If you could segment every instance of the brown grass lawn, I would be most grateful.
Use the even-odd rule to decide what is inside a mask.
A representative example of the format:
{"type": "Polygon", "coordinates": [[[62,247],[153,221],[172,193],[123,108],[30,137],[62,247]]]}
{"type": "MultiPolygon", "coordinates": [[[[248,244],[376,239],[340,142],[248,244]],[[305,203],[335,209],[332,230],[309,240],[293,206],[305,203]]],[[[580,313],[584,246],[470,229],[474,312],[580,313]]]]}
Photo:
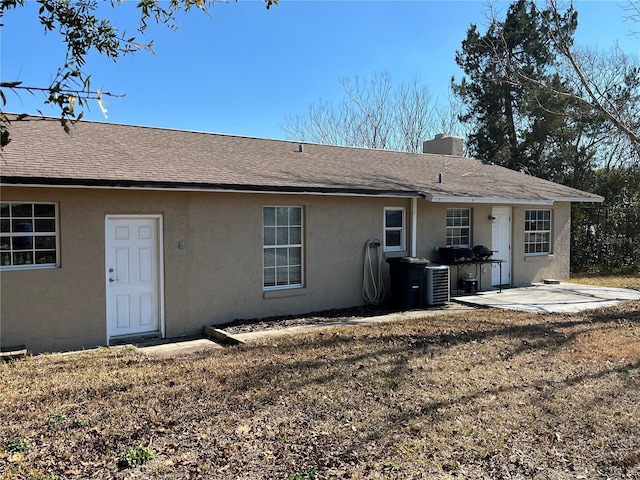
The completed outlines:
{"type": "Polygon", "coordinates": [[[260,343],[171,358],[152,358],[129,346],[68,355],[41,355],[0,365],[0,479],[70,479],[149,478],[258,479],[315,478],[416,478],[559,479],[640,478],[640,302],[627,302],[615,308],[567,315],[545,315],[486,310],[367,327],[331,328],[312,334],[279,337],[260,343]],[[156,456],[142,465],[122,469],[117,460],[128,449],[140,446],[150,447],[156,456]]]}

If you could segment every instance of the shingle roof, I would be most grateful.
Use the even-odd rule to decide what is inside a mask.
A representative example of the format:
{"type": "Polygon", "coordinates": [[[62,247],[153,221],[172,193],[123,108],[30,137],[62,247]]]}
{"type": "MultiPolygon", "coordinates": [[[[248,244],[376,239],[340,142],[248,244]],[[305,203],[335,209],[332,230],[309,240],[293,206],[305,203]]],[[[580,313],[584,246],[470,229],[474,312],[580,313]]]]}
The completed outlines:
{"type": "Polygon", "coordinates": [[[601,197],[470,158],[428,154],[415,154],[379,150],[307,144],[300,153],[300,142],[276,140],[84,121],[75,124],[68,135],[62,130],[58,119],[29,117],[27,121],[12,121],[10,128],[12,140],[0,153],[0,174],[3,184],[39,184],[97,186],[122,186],[136,188],[166,188],[325,193],[424,197],[433,201],[548,202],[557,201],[603,201],[601,197]],[[442,173],[442,183],[437,182],[442,173]]]}

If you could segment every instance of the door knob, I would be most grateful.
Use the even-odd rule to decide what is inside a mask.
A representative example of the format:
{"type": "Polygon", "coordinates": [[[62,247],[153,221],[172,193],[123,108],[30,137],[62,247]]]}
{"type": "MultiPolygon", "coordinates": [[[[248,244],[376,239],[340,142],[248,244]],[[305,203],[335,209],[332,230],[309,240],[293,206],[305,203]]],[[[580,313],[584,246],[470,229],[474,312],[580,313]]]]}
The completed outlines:
{"type": "Polygon", "coordinates": [[[109,282],[113,282],[118,280],[119,279],[109,278],[109,282]]]}

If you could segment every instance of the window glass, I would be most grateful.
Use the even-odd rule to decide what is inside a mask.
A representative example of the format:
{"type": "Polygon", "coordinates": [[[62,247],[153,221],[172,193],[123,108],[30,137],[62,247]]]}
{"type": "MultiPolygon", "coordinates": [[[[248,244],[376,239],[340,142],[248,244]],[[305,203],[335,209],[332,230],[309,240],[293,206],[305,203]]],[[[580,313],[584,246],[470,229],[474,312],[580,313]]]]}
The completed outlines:
{"type": "Polygon", "coordinates": [[[302,207],[263,207],[263,285],[265,289],[302,286],[303,281],[302,272],[302,207]]]}
{"type": "Polygon", "coordinates": [[[33,217],[33,204],[11,204],[11,216],[15,218],[16,217],[33,217]]]}
{"type": "Polygon", "coordinates": [[[57,209],[56,204],[50,203],[1,203],[0,208],[0,229],[2,233],[0,240],[0,268],[4,270],[15,268],[27,268],[35,266],[56,266],[58,257],[57,250],[57,240],[58,236],[56,219],[57,209]]]}
{"type": "Polygon", "coordinates": [[[402,227],[403,214],[403,210],[390,209],[385,210],[386,220],[386,227],[402,227]]]}
{"type": "Polygon", "coordinates": [[[263,223],[265,227],[271,226],[275,226],[275,208],[265,208],[263,211],[263,223]]]}
{"type": "Polygon", "coordinates": [[[551,230],[551,210],[525,210],[525,254],[530,255],[546,255],[551,253],[551,244],[550,240],[551,230]]]}
{"type": "Polygon", "coordinates": [[[384,210],[384,251],[401,251],[405,249],[405,212],[404,208],[386,207],[384,210]]]}
{"type": "Polygon", "coordinates": [[[470,222],[471,210],[468,208],[447,208],[446,221],[447,232],[446,241],[447,246],[452,246],[469,247],[471,244],[471,220],[470,222]]]}

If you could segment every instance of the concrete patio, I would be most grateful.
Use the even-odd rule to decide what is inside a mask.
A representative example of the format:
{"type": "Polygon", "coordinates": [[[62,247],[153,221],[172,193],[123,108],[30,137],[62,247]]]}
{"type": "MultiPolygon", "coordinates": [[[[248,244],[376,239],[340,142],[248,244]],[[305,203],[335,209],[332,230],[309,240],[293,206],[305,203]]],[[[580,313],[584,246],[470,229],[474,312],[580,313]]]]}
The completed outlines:
{"type": "Polygon", "coordinates": [[[585,310],[612,306],[622,301],[631,300],[640,300],[640,291],[619,288],[601,287],[580,284],[560,282],[556,284],[534,284],[530,286],[522,287],[506,288],[501,291],[495,290],[486,291],[471,295],[464,295],[453,297],[454,301],[475,307],[490,307],[540,313],[573,313],[585,310]]]}

